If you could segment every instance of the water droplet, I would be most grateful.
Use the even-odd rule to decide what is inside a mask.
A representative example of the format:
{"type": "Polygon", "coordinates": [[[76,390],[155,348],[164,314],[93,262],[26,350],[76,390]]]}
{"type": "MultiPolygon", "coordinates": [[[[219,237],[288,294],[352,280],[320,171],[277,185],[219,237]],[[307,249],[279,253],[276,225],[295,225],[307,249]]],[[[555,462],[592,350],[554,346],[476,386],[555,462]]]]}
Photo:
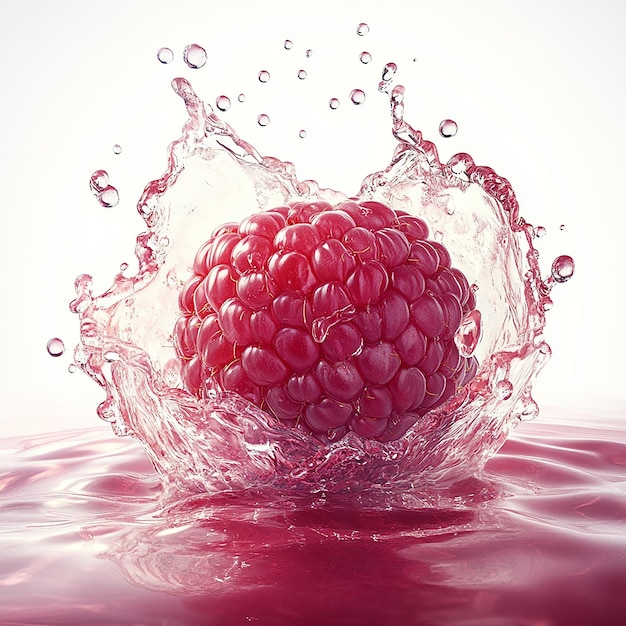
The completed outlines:
{"type": "Polygon", "coordinates": [[[365,101],[366,97],[364,92],[360,89],[353,89],[350,94],[350,98],[353,103],[357,105],[361,104],[365,101]]]}
{"type": "Polygon", "coordinates": [[[559,228],[560,228],[561,231],[565,230],[566,227],[565,224],[561,224],[559,228]]]}
{"type": "Polygon", "coordinates": [[[298,72],[298,78],[302,80],[303,80],[307,77],[307,73],[304,69],[300,69],[298,72]]]}
{"type": "Polygon", "coordinates": [[[363,36],[369,33],[369,28],[368,24],[364,23],[360,23],[357,27],[356,31],[358,36],[363,36]]]}
{"type": "Polygon", "coordinates": [[[397,66],[394,62],[390,62],[384,65],[382,76],[382,81],[386,82],[390,82],[393,78],[397,70],[397,66]]]}
{"type": "Polygon", "coordinates": [[[555,281],[559,283],[563,283],[569,280],[573,276],[575,267],[573,257],[566,255],[561,255],[554,260],[551,270],[551,274],[555,281]]]}
{"type": "Polygon", "coordinates": [[[221,111],[225,111],[229,110],[231,106],[231,102],[229,98],[225,95],[221,95],[217,97],[216,102],[216,107],[221,111]]]}
{"type": "Polygon", "coordinates": [[[464,357],[468,357],[472,355],[479,341],[481,334],[481,313],[477,310],[473,310],[468,313],[462,321],[457,332],[454,337],[455,345],[456,343],[460,355],[464,357]]]}
{"type": "Polygon", "coordinates": [[[306,130],[303,129],[299,131],[299,137],[301,138],[305,138],[307,134],[306,130]]]}
{"type": "Polygon", "coordinates": [[[68,366],[68,372],[70,373],[74,373],[77,371],[77,367],[76,364],[72,363],[68,366]]]}
{"type": "Polygon", "coordinates": [[[172,62],[174,58],[174,54],[172,50],[166,47],[161,47],[157,52],[157,59],[163,64],[168,64],[172,62]]]}
{"type": "Polygon", "coordinates": [[[458,126],[457,126],[456,122],[450,119],[445,119],[440,123],[439,128],[439,132],[442,137],[447,138],[455,136],[458,130],[458,126]]]}
{"type": "Polygon", "coordinates": [[[207,60],[206,50],[197,44],[191,44],[186,46],[183,53],[183,57],[186,64],[193,69],[198,69],[204,66],[207,60]]]}
{"type": "Polygon", "coordinates": [[[119,194],[116,188],[110,185],[109,185],[96,196],[100,205],[106,208],[110,208],[116,206],[119,201],[119,194]]]}
{"type": "Polygon", "coordinates": [[[114,144],[112,149],[114,154],[118,155],[121,154],[122,150],[122,147],[118,144],[114,144]]]}
{"type": "Polygon", "coordinates": [[[102,170],[96,170],[91,176],[89,185],[92,192],[97,193],[103,191],[107,187],[108,183],[108,175],[106,171],[102,170]]]}
{"type": "Polygon", "coordinates": [[[311,49],[307,49],[305,53],[305,55],[308,59],[309,58],[312,56],[313,52],[311,49]]]}
{"type": "Polygon", "coordinates": [[[366,51],[361,52],[361,53],[359,57],[360,61],[364,64],[367,64],[371,62],[372,57],[370,53],[366,51]]]}
{"type": "Polygon", "coordinates": [[[47,343],[46,348],[50,356],[57,357],[61,356],[65,350],[65,346],[63,341],[59,337],[55,337],[50,339],[47,343]]]}
{"type": "Polygon", "coordinates": [[[334,110],[338,108],[340,104],[340,103],[339,99],[335,98],[331,98],[329,102],[329,107],[334,110]]]}
{"type": "Polygon", "coordinates": [[[291,50],[293,46],[293,42],[290,40],[288,39],[284,41],[284,48],[287,50],[291,50]]]}
{"type": "Polygon", "coordinates": [[[537,226],[535,230],[535,235],[537,238],[541,238],[545,236],[546,235],[546,231],[545,227],[541,226],[537,226]]]}
{"type": "Polygon", "coordinates": [[[504,379],[495,384],[495,391],[499,398],[503,400],[508,400],[512,395],[513,389],[513,384],[508,380],[504,379]]]}
{"type": "Polygon", "coordinates": [[[120,272],[123,272],[127,270],[129,266],[128,263],[124,262],[120,264],[120,272]]]}
{"type": "Polygon", "coordinates": [[[266,126],[270,123],[270,119],[268,115],[264,114],[260,114],[257,119],[257,123],[261,126],[264,127],[266,126]]]}
{"type": "Polygon", "coordinates": [[[268,71],[267,70],[263,70],[259,72],[258,76],[258,80],[262,83],[267,83],[270,79],[270,75],[268,71]]]}
{"type": "Polygon", "coordinates": [[[242,103],[243,102],[244,102],[246,98],[245,94],[241,93],[238,96],[238,101],[242,103]]]}

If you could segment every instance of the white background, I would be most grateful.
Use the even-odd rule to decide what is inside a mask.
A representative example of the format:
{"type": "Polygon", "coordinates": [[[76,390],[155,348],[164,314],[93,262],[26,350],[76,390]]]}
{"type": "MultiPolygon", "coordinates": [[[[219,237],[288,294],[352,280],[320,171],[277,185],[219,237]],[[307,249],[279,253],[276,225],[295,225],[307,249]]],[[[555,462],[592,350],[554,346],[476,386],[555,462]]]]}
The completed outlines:
{"type": "Polygon", "coordinates": [[[518,2],[486,1],[280,2],[276,0],[204,2],[90,1],[4,1],[0,26],[1,125],[0,171],[2,295],[1,299],[0,436],[99,425],[95,409],[104,396],[98,386],[81,373],[67,373],[78,334],[77,318],[67,310],[77,274],[93,273],[97,294],[107,288],[122,261],[132,262],[135,237],[143,227],[134,207],[145,184],[165,172],[167,144],[178,137],[187,114],[168,84],[176,75],[188,76],[201,96],[212,103],[221,92],[230,96],[234,106],[223,117],[262,152],[295,162],[300,176],[355,194],[362,176],[386,166],[392,151],[387,102],[375,89],[384,62],[398,63],[397,80],[407,88],[406,118],[438,144],[443,159],[458,151],[470,152],[478,164],[489,165],[512,182],[527,220],[546,226],[547,236],[538,242],[545,273],[556,254],[570,253],[576,260],[576,277],[554,291],[555,308],[549,313],[547,338],[555,353],[534,388],[540,407],[554,406],[588,416],[620,411],[624,405],[624,181],[626,55],[623,32],[626,10],[615,0],[588,2],[541,0],[518,2]],[[92,171],[104,167],[122,196],[118,207],[100,208],[87,187],[92,171]],[[206,67],[191,71],[182,61],[182,48],[194,41],[207,49],[206,67]],[[438,123],[447,116],[459,122],[458,136],[444,140],[437,136],[438,123]],[[56,360],[46,353],[46,341],[55,335],[65,340],[67,352],[56,360]],[[353,87],[364,88],[368,100],[358,108],[347,101],[353,87]],[[155,54],[164,45],[176,53],[172,65],[160,65],[155,54]],[[271,126],[261,130],[254,121],[263,112],[270,114],[271,126]],[[260,85],[255,77],[262,68],[273,74],[268,85],[260,85]],[[361,20],[370,24],[370,34],[359,38],[354,31],[361,20]],[[326,104],[332,95],[341,98],[341,108],[332,113],[326,104]],[[361,49],[373,53],[368,67],[357,60],[361,49]],[[295,78],[300,66],[309,72],[305,82],[295,78]],[[239,91],[249,96],[243,105],[235,101],[239,91]],[[289,52],[282,47],[286,37],[295,43],[289,52]],[[306,140],[296,137],[300,127],[309,131],[306,140]],[[124,149],[119,156],[111,151],[116,142],[124,149]]]}

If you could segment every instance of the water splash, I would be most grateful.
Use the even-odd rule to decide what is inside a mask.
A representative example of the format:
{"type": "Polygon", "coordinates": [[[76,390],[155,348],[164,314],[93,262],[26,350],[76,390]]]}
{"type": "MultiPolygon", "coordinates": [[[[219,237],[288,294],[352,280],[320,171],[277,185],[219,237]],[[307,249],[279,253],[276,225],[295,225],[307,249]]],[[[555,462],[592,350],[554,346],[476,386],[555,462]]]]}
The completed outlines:
{"type": "MultiPolygon", "coordinates": [[[[531,395],[532,383],[551,352],[542,340],[548,291],[540,276],[532,226],[519,217],[519,206],[509,182],[487,166],[477,166],[469,154],[459,153],[443,164],[435,146],[404,120],[404,88],[398,84],[390,94],[392,132],[398,142],[389,166],[364,178],[356,200],[377,200],[397,209],[420,216],[454,256],[454,263],[479,289],[481,315],[466,319],[458,337],[459,350],[476,356],[481,365],[474,379],[444,404],[423,416],[400,440],[386,443],[362,439],[352,433],[326,446],[299,430],[280,426],[269,415],[235,394],[214,390],[201,400],[186,392],[171,337],[178,314],[179,290],[191,273],[190,251],[197,251],[224,214],[237,221],[257,211],[299,200],[339,203],[349,197],[339,191],[321,188],[313,181],[299,181],[292,164],[261,155],[203,103],[186,80],[177,77],[171,84],[186,106],[189,117],[181,138],[170,145],[167,172],[159,179],[148,184],[137,206],[148,230],[137,237],[138,273],[130,278],[118,273],[110,289],[94,297],[89,276],[81,274],[76,282],[77,296],[70,307],[80,318],[81,338],[74,355],[76,364],[103,387],[108,395],[97,411],[119,435],[131,434],[141,441],[167,488],[192,492],[256,489],[293,489],[304,492],[402,489],[422,493],[475,472],[502,444],[517,421],[534,417],[538,409],[531,395]]],[[[558,263],[557,277],[568,275],[567,263],[558,263]]]]}

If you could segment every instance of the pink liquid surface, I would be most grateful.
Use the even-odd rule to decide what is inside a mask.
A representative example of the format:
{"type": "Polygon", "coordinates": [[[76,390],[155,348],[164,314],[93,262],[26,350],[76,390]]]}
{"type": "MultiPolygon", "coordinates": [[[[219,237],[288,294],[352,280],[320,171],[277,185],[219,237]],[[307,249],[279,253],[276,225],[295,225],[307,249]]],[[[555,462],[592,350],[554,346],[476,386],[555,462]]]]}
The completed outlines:
{"type": "Polygon", "coordinates": [[[482,476],[457,483],[446,506],[418,508],[398,502],[383,509],[356,495],[340,501],[337,497],[264,498],[261,493],[197,495],[163,510],[161,484],[139,444],[128,438],[117,439],[102,429],[2,441],[0,448],[0,600],[2,624],[103,624],[184,626],[188,624],[483,625],[537,625],[619,624],[626,613],[626,435],[616,421],[547,411],[538,421],[521,425],[487,464],[482,476]]]}

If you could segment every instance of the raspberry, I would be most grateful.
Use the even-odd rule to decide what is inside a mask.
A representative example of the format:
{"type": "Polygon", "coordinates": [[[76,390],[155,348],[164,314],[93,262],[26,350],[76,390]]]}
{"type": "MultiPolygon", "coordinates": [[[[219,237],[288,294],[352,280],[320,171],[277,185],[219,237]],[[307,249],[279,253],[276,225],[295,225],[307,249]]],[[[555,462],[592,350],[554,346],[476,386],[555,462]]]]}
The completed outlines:
{"type": "Polygon", "coordinates": [[[324,442],[339,440],[349,429],[361,436],[387,442],[399,438],[424,414],[443,403],[476,374],[477,359],[461,355],[453,338],[463,319],[476,305],[466,277],[451,265],[450,255],[442,244],[428,239],[428,229],[423,220],[373,201],[346,201],[334,207],[322,202],[297,203],[252,215],[240,223],[220,226],[196,254],[192,276],[180,293],[181,316],[177,321],[174,334],[178,354],[183,362],[183,379],[189,391],[201,398],[206,390],[203,382],[210,378],[219,388],[236,392],[288,425],[303,428],[324,442]]]}

